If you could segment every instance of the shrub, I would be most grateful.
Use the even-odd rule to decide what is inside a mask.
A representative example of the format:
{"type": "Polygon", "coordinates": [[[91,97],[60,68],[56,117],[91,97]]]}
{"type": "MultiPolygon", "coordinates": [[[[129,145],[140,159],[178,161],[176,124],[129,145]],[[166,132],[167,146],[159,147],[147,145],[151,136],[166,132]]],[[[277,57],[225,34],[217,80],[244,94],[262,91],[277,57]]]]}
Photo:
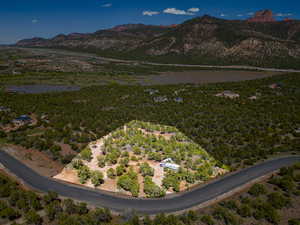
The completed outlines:
{"type": "Polygon", "coordinates": [[[273,208],[271,204],[260,199],[258,199],[253,202],[253,209],[255,210],[253,214],[254,218],[258,220],[262,219],[266,219],[268,221],[272,223],[278,224],[280,220],[280,216],[276,210],[277,209],[273,208]]]}
{"type": "Polygon", "coordinates": [[[288,221],[288,225],[300,225],[300,219],[291,219],[288,221]]]}
{"type": "Polygon", "coordinates": [[[61,152],[62,148],[61,150],[61,146],[57,145],[53,145],[50,149],[50,150],[53,154],[57,154],[57,153],[61,152]]]}
{"type": "Polygon", "coordinates": [[[125,167],[128,167],[129,163],[129,157],[124,157],[126,158],[121,159],[120,164],[125,167]]]}
{"type": "Polygon", "coordinates": [[[1,211],[9,206],[7,204],[5,201],[1,200],[0,201],[0,211],[1,211]]]}
{"type": "Polygon", "coordinates": [[[47,204],[48,204],[58,199],[58,194],[56,192],[50,191],[46,194],[48,195],[45,195],[43,199],[46,205],[47,204]]]}
{"type": "Polygon", "coordinates": [[[222,205],[222,206],[231,210],[237,210],[238,208],[237,203],[233,200],[230,200],[222,202],[219,204],[222,205]]]}
{"type": "Polygon", "coordinates": [[[227,225],[239,225],[241,224],[238,218],[228,210],[222,207],[218,207],[214,210],[213,214],[215,218],[222,221],[227,225]]]}
{"type": "Polygon", "coordinates": [[[151,167],[150,166],[146,161],[144,164],[143,162],[140,166],[140,173],[143,174],[141,175],[145,177],[148,176],[154,176],[154,169],[151,167]]]}
{"type": "Polygon", "coordinates": [[[77,170],[79,169],[84,165],[82,161],[80,160],[74,160],[72,163],[72,167],[77,170]]]}
{"type": "Polygon", "coordinates": [[[119,178],[117,182],[118,187],[119,187],[127,191],[130,191],[133,196],[136,197],[138,196],[139,192],[139,186],[137,178],[137,174],[131,169],[128,173],[123,175],[120,177],[119,178]]]}
{"type": "Polygon", "coordinates": [[[57,200],[47,205],[45,209],[47,216],[48,217],[50,221],[52,221],[57,218],[59,214],[63,211],[59,201],[57,201],[57,200]]]}
{"type": "Polygon", "coordinates": [[[275,192],[268,195],[268,202],[272,205],[277,209],[282,209],[283,207],[287,207],[291,202],[291,200],[290,199],[286,197],[282,194],[278,192],[275,192]]]}
{"type": "Polygon", "coordinates": [[[90,178],[91,174],[91,173],[88,167],[84,165],[82,166],[81,166],[77,172],[81,185],[82,184],[86,183],[86,181],[90,178]]]}
{"type": "Polygon", "coordinates": [[[108,223],[112,220],[112,216],[110,210],[106,208],[104,209],[97,208],[92,212],[91,213],[91,217],[95,219],[94,220],[98,222],[98,221],[106,223],[108,223]]]}
{"type": "Polygon", "coordinates": [[[104,182],[103,177],[103,173],[100,171],[92,171],[91,174],[91,180],[92,184],[96,187],[100,185],[104,182]]]}
{"type": "Polygon", "coordinates": [[[163,179],[162,183],[163,185],[167,190],[172,187],[174,191],[179,192],[180,190],[180,185],[179,178],[175,175],[177,174],[170,174],[170,173],[166,175],[163,179]]]}
{"type": "Polygon", "coordinates": [[[10,220],[13,220],[19,218],[17,217],[21,217],[20,216],[19,212],[18,212],[12,208],[10,207],[8,207],[6,208],[1,211],[0,212],[0,217],[2,218],[6,218],[10,220]]]}
{"type": "Polygon", "coordinates": [[[147,195],[148,197],[155,198],[162,197],[166,194],[164,190],[163,190],[153,182],[151,177],[150,176],[146,176],[144,179],[144,191],[147,195]]]}
{"type": "Polygon", "coordinates": [[[251,207],[247,204],[242,204],[244,205],[241,205],[240,209],[239,207],[237,211],[240,216],[245,217],[251,217],[252,213],[252,211],[251,207]]]}
{"type": "Polygon", "coordinates": [[[137,157],[136,156],[132,156],[131,159],[133,161],[138,161],[137,157]]]}
{"type": "Polygon", "coordinates": [[[209,225],[214,225],[215,223],[215,222],[211,215],[204,215],[201,217],[201,221],[206,224],[209,225]]]}
{"type": "Polygon", "coordinates": [[[291,177],[289,176],[284,176],[282,177],[273,177],[269,182],[269,183],[276,185],[281,188],[281,189],[285,191],[290,192],[294,191],[295,187],[296,187],[295,183],[291,177]]]}
{"type": "Polygon", "coordinates": [[[89,161],[93,160],[92,159],[92,153],[90,148],[88,147],[85,148],[85,149],[81,151],[80,155],[82,159],[89,161]]]}
{"type": "Polygon", "coordinates": [[[106,166],[105,159],[104,157],[100,156],[97,157],[98,162],[98,166],[101,168],[104,168],[106,166]]]}
{"type": "Polygon", "coordinates": [[[107,176],[111,179],[115,179],[116,174],[114,169],[113,168],[109,168],[111,169],[108,169],[107,174],[107,176]]]}
{"type": "Polygon", "coordinates": [[[7,137],[6,133],[4,131],[0,130],[0,138],[4,138],[7,137]]]}
{"type": "Polygon", "coordinates": [[[33,210],[30,210],[25,216],[26,223],[28,224],[37,225],[41,225],[43,221],[41,217],[33,210]]]}
{"type": "Polygon", "coordinates": [[[125,167],[126,166],[120,165],[116,167],[116,175],[119,176],[123,175],[126,171],[125,167]]]}
{"type": "Polygon", "coordinates": [[[248,192],[250,193],[248,194],[250,194],[257,197],[261,195],[263,195],[267,193],[267,191],[264,185],[262,184],[254,184],[250,189],[248,192]]]}

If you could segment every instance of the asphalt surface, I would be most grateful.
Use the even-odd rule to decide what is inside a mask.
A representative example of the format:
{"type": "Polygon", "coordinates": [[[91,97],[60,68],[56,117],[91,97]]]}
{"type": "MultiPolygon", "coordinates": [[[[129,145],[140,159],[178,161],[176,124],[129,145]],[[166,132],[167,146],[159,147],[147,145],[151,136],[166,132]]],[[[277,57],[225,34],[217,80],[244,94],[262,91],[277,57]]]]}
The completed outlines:
{"type": "Polygon", "coordinates": [[[138,199],[121,197],[109,194],[105,192],[60,182],[40,175],[5,152],[0,149],[0,163],[8,169],[12,173],[23,180],[28,185],[35,189],[43,192],[54,191],[60,195],[65,197],[72,198],[90,203],[96,206],[109,208],[115,211],[123,212],[133,210],[140,213],[153,214],[164,212],[173,212],[182,210],[204,203],[243,185],[251,181],[276,170],[282,167],[291,165],[296,162],[300,162],[300,156],[292,156],[284,157],[265,162],[229,175],[221,178],[204,186],[199,187],[187,192],[180,193],[170,198],[158,199],[138,199]]]}

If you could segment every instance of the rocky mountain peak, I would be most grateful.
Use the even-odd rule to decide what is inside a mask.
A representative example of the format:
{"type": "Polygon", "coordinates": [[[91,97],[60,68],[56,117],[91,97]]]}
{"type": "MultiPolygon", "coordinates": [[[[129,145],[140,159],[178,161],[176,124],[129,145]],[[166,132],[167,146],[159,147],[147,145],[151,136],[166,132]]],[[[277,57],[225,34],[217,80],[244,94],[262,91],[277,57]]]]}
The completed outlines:
{"type": "Polygon", "coordinates": [[[246,21],[253,22],[274,22],[276,21],[273,16],[273,12],[270,10],[263,10],[256,12],[254,16],[251,18],[246,21]]]}

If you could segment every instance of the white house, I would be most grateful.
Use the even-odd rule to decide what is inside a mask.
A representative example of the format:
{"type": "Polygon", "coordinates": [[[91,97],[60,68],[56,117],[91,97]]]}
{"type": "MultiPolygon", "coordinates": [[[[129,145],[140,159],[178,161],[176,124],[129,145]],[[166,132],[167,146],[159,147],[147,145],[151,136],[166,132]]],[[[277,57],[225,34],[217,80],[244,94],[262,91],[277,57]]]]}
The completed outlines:
{"type": "Polygon", "coordinates": [[[176,171],[180,168],[180,166],[174,163],[172,159],[170,158],[166,158],[168,159],[163,160],[160,164],[161,167],[170,169],[176,171]]]}

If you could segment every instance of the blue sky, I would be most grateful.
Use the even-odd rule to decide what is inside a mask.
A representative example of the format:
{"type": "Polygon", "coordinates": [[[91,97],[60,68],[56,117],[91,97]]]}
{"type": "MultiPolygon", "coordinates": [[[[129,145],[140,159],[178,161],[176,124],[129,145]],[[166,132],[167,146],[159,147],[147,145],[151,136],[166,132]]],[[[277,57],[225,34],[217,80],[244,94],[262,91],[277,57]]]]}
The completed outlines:
{"type": "Polygon", "coordinates": [[[116,25],[130,23],[160,24],[165,25],[169,24],[180,23],[188,19],[206,14],[227,19],[241,19],[248,18],[253,12],[263,9],[269,9],[273,10],[279,20],[287,16],[297,19],[300,18],[300,0],[253,0],[249,1],[237,0],[186,0],[182,1],[170,0],[153,0],[149,1],[139,0],[48,0],[2,0],[0,10],[0,44],[7,44],[16,42],[17,40],[39,36],[48,38],[60,33],[85,32],[93,32],[97,30],[111,27],[116,25]]]}

